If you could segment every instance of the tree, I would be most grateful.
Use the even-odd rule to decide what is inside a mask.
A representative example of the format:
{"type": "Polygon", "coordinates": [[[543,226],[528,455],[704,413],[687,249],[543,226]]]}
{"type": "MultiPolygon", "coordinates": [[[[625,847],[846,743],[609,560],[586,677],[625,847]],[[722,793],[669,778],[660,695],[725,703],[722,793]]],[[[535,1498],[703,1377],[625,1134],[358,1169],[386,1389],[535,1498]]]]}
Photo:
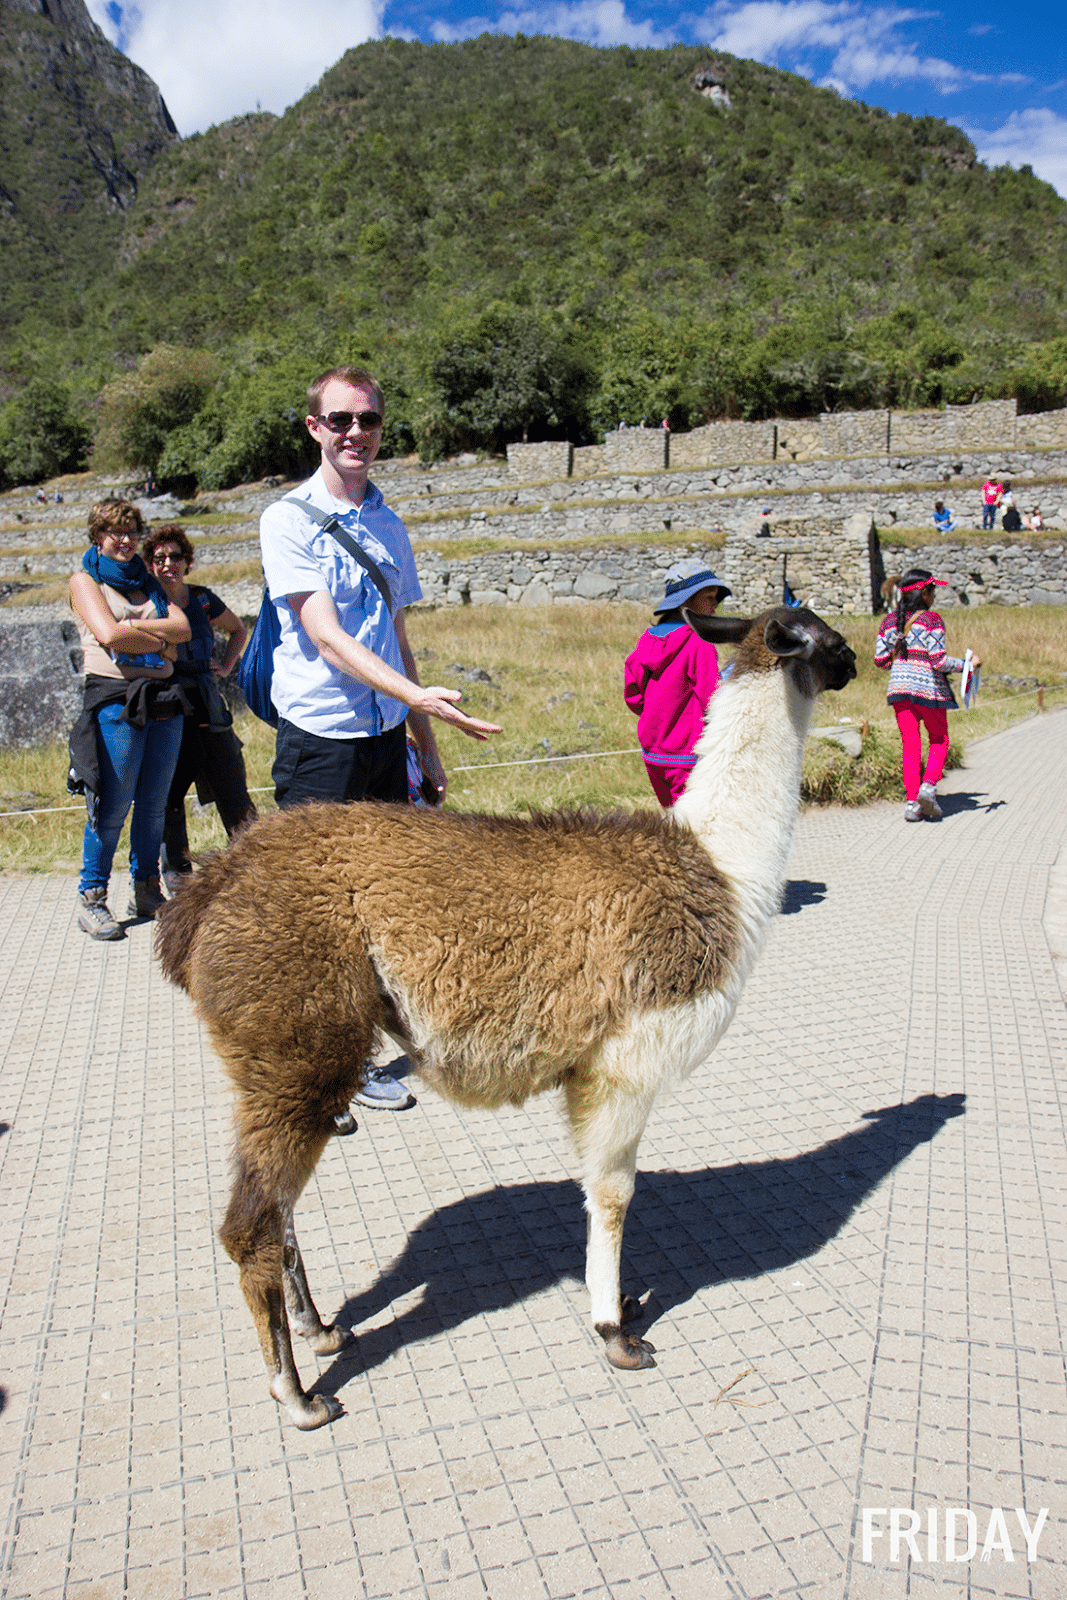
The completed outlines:
{"type": "Polygon", "coordinates": [[[104,387],[97,401],[100,419],[95,445],[94,465],[105,468],[125,467],[155,471],[167,445],[168,435],[190,423],[216,389],[223,371],[222,363],[208,351],[159,344],[142,359],[136,371],[117,376],[104,387]]]}
{"type": "Polygon", "coordinates": [[[425,456],[441,455],[451,448],[482,447],[502,452],[509,441],[552,436],[581,436],[584,410],[582,373],[565,333],[543,315],[498,301],[469,324],[443,335],[431,360],[430,371],[437,402],[423,419],[419,437],[420,452],[425,456]]]}
{"type": "Polygon", "coordinates": [[[91,437],[89,428],[73,409],[69,395],[63,387],[47,380],[35,380],[4,408],[0,421],[0,474],[13,485],[39,482],[62,473],[74,471],[83,465],[91,437]]]}

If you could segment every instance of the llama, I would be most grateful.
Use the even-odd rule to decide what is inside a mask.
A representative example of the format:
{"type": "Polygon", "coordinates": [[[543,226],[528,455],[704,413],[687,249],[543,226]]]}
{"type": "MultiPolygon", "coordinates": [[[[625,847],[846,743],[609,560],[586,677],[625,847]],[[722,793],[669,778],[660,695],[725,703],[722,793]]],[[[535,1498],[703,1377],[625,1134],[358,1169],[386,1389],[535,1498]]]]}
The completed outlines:
{"type": "Polygon", "coordinates": [[[299,1429],[316,1429],[341,1413],[339,1402],[303,1391],[289,1333],[294,1326],[320,1356],[338,1352],[351,1336],[337,1325],[324,1325],[312,1301],[293,1225],[293,1208],[360,1079],[361,1065],[383,1033],[400,1043],[423,1081],[463,1106],[499,1107],[560,1086],[577,1153],[588,1221],[586,1274],[593,1323],[612,1365],[629,1370],[653,1366],[653,1346],[623,1327],[639,1309],[619,1284],[623,1224],[634,1186],[638,1145],[656,1095],[678,1086],[709,1053],[728,1025],[780,897],[797,809],[803,746],[815,696],[855,677],[855,658],[844,638],[810,611],[781,607],[754,620],[687,615],[702,638],[739,645],[734,674],[713,697],[690,783],[672,813],[559,813],[522,818],[431,813],[404,806],[308,805],[259,821],[196,874],[162,911],[157,945],[166,976],[188,990],[236,1089],[236,1175],[220,1238],[234,1262],[259,1335],[272,1393],[299,1429]]]}

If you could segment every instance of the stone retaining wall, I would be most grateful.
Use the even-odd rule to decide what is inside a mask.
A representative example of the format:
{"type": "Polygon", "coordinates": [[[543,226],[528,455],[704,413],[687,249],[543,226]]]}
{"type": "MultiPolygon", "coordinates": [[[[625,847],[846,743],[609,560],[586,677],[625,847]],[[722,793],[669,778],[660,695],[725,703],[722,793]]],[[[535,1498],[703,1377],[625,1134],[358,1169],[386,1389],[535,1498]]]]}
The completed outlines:
{"type": "Polygon", "coordinates": [[[1036,546],[1013,541],[1007,536],[1004,543],[979,548],[943,543],[907,550],[883,547],[882,555],[886,568],[897,574],[911,566],[925,568],[948,582],[948,588],[938,590],[938,606],[995,604],[1010,606],[1067,604],[1067,544],[1036,546]]]}
{"type": "Polygon", "coordinates": [[[883,576],[878,555],[878,541],[869,515],[858,514],[836,528],[813,525],[764,538],[753,532],[731,534],[727,539],[723,563],[726,578],[734,593],[733,604],[742,612],[753,614],[783,602],[786,583],[797,600],[822,614],[872,612],[883,576]]]}

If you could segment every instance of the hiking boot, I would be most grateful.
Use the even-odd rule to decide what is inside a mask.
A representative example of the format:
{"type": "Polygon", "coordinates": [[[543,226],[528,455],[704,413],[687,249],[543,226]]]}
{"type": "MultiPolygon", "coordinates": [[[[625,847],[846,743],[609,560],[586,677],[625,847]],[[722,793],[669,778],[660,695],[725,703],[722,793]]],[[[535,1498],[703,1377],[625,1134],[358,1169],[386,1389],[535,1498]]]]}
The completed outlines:
{"type": "Polygon", "coordinates": [[[100,887],[79,892],[79,903],[78,926],[96,940],[112,941],[124,938],[124,930],[113,917],[106,903],[107,887],[100,887]]]}
{"type": "Polygon", "coordinates": [[[354,1102],[366,1108],[396,1110],[405,1109],[415,1103],[414,1098],[405,1087],[383,1068],[367,1063],[365,1067],[363,1084],[353,1097],[354,1102]]]}
{"type": "Polygon", "coordinates": [[[922,820],[923,813],[918,799],[906,802],[904,815],[906,822],[917,822],[922,820]]]}
{"type": "Polygon", "coordinates": [[[920,785],[917,802],[924,817],[931,820],[940,820],[943,814],[936,800],[936,791],[933,783],[925,782],[920,785]]]}
{"type": "Polygon", "coordinates": [[[154,918],[166,902],[162,894],[159,876],[146,880],[131,880],[131,893],[127,909],[128,916],[146,919],[154,918]]]}

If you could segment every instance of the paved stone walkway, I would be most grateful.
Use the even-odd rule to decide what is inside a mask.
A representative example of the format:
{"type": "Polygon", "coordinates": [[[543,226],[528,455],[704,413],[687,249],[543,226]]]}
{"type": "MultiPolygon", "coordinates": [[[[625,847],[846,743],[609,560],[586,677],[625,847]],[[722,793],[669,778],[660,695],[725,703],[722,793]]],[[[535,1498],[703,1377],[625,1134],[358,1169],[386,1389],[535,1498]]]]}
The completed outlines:
{"type": "Polygon", "coordinates": [[[584,1221],[562,1125],[549,1099],[503,1115],[457,1113],[428,1093],[406,1114],[366,1113],[358,1136],[332,1142],[300,1207],[299,1228],[319,1304],[357,1329],[354,1352],[320,1365],[319,1389],[340,1395],[347,1413],[331,1428],[304,1436],[280,1421],[233,1270],[213,1235],[227,1192],[228,1092],[187,1002],[153,968],[147,924],[110,948],[77,933],[68,879],[0,879],[2,1360],[0,1594],[7,1600],[215,1597],[659,1600],[965,1595],[1056,1597],[1067,1595],[1067,1200],[1064,1111],[1067,1016],[1052,954],[1064,908],[1046,904],[1050,881],[1067,889],[1067,715],[1048,715],[971,748],[968,769],[948,776],[943,824],[905,827],[899,805],[802,818],[786,903],[729,1035],[682,1095],[653,1114],[627,1233],[625,1282],[645,1294],[658,1368],[629,1376],[608,1368],[589,1329],[581,1274],[584,1221]]]}

